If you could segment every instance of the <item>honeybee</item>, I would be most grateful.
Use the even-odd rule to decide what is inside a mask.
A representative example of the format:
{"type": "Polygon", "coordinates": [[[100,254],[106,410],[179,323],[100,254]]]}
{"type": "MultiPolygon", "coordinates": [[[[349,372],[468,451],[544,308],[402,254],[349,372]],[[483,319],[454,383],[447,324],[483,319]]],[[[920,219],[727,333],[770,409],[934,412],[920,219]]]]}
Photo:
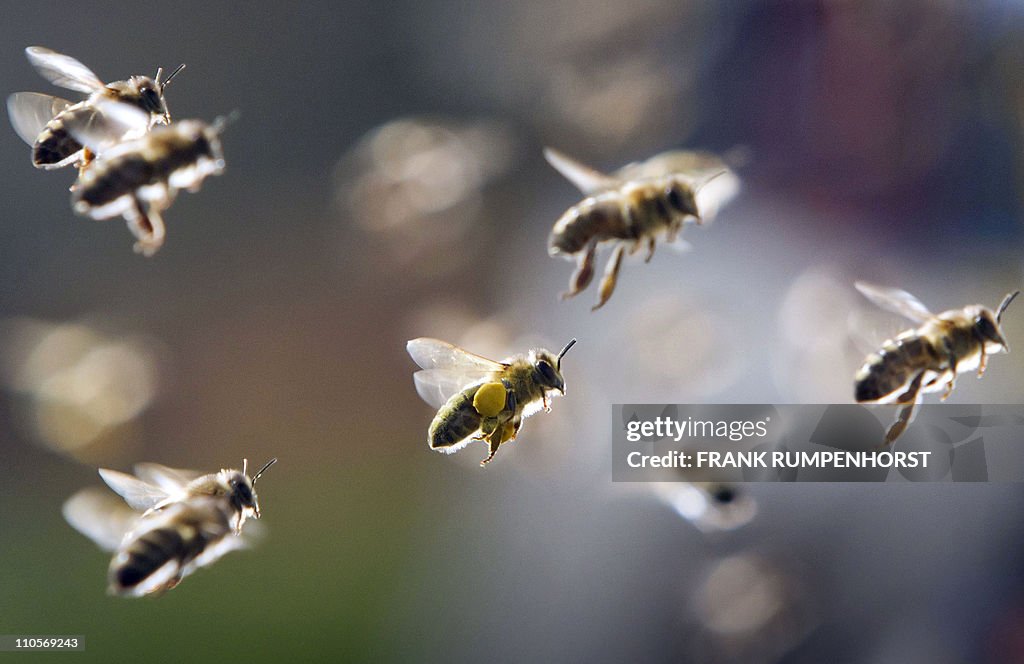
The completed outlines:
{"type": "Polygon", "coordinates": [[[869,355],[855,377],[855,400],[860,403],[898,404],[902,406],[896,421],[887,431],[884,446],[893,443],[906,429],[924,393],[944,390],[941,400],[947,399],[953,391],[957,374],[977,369],[979,379],[985,371],[988,354],[1010,351],[1000,328],[1001,316],[1020,291],[1016,291],[1005,296],[995,313],[980,304],[933,314],[914,296],[904,291],[858,282],[854,285],[864,296],[883,309],[899,314],[915,322],[919,327],[903,332],[893,339],[886,341],[879,352],[869,355]]]}
{"type": "Polygon", "coordinates": [[[735,484],[720,482],[657,482],[652,484],[657,494],[681,516],[703,531],[712,532],[737,529],[750,522],[757,513],[757,504],[748,491],[735,484]]]}
{"type": "Polygon", "coordinates": [[[550,398],[556,393],[565,394],[565,384],[560,368],[561,359],[576,342],[574,338],[556,355],[546,350],[538,349],[497,362],[471,353],[446,342],[428,338],[419,338],[407,342],[407,349],[412,358],[422,369],[413,375],[418,394],[430,405],[439,409],[428,430],[428,443],[431,448],[447,453],[455,452],[475,440],[485,441],[489,447],[489,455],[479,465],[484,466],[492,460],[501,445],[515,439],[525,418],[542,409],[550,413],[550,398]]]}
{"type": "Polygon", "coordinates": [[[99,474],[106,484],[124,499],[130,510],[107,493],[86,489],[75,494],[63,506],[64,517],[70,524],[105,550],[115,552],[109,567],[108,592],[113,595],[136,597],[171,590],[186,576],[218,559],[227,552],[246,547],[247,541],[240,531],[247,518],[260,519],[260,507],[254,487],[256,482],[278,459],[272,459],[251,478],[247,472],[247,461],[243,461],[243,470],[227,469],[209,474],[173,469],[150,463],[136,464],[134,476],[108,469],[100,469],[99,474]]]}
{"type": "Polygon", "coordinates": [[[632,254],[642,246],[647,246],[646,263],[654,256],[658,233],[664,232],[666,242],[675,242],[686,220],[701,224],[738,191],[738,180],[722,160],[706,153],[674,152],[658,155],[645,162],[628,165],[615,174],[607,175],[578,162],[549,147],[544,153],[548,162],[581,190],[587,197],[564,213],[556,223],[550,235],[548,249],[551,256],[576,257],[577,267],[570,280],[570,290],[562,294],[563,299],[573,296],[586,289],[593,277],[598,246],[604,242],[614,245],[599,288],[599,298],[592,310],[602,307],[613,293],[626,249],[632,254]],[[703,187],[724,176],[715,198],[703,197],[702,205],[698,205],[697,195],[703,187]]]}
{"type": "Polygon", "coordinates": [[[141,128],[148,120],[142,111],[125,104],[100,100],[96,104],[108,120],[101,125],[67,121],[67,130],[86,147],[100,155],[81,176],[72,194],[72,206],[76,213],[101,221],[122,215],[136,239],[135,251],[151,257],[162,245],[166,234],[161,212],[170,206],[180,188],[197,192],[206,176],[222,174],[225,166],[220,137],[229,119],[220,118],[211,125],[199,120],[183,120],[167,126],[159,126],[133,140],[120,140],[121,136],[132,127],[141,128]]]}
{"type": "MultiPolygon", "coordinates": [[[[147,115],[146,127],[130,129],[144,132],[157,123],[169,124],[171,119],[164,96],[166,86],[186,65],[181,65],[162,81],[163,69],[159,68],[154,78],[138,75],[125,80],[104,84],[91,70],[76,59],[42,47],[33,46],[25,49],[28,59],[41,75],[55,85],[87,94],[88,99],[75,103],[50,95],[31,92],[17,92],[8,98],[8,111],[13,126],[20,137],[33,148],[32,159],[35,167],[45,169],[55,169],[77,162],[83,170],[95,155],[67,131],[67,124],[103,124],[105,120],[97,106],[97,101],[104,99],[129,104],[147,115]]],[[[119,138],[133,138],[129,133],[119,138]]]]}

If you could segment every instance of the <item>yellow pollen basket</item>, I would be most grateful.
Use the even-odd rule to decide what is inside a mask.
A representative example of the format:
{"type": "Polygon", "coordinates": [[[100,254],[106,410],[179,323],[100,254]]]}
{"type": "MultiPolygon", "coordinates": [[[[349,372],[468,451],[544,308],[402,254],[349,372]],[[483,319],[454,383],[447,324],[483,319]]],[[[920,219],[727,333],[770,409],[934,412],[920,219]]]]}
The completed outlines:
{"type": "Polygon", "coordinates": [[[474,396],[473,405],[479,414],[484,417],[494,417],[500,413],[504,408],[506,400],[506,388],[501,382],[493,382],[481,385],[474,396]]]}

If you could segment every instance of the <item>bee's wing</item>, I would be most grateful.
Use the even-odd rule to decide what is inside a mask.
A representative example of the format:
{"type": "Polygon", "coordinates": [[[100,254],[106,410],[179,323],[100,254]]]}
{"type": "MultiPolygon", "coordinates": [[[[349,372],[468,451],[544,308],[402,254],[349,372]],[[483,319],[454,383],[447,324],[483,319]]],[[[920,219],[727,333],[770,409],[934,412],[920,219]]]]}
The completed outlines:
{"type": "Polygon", "coordinates": [[[102,81],[87,67],[76,59],[39,46],[26,47],[26,55],[31,63],[41,75],[55,85],[68,89],[90,94],[104,87],[102,81]]]}
{"type": "Polygon", "coordinates": [[[569,157],[563,153],[547,146],[544,151],[544,155],[549,164],[570,181],[586,195],[590,195],[619,187],[624,182],[620,179],[603,173],[569,157]]]}
{"type": "Polygon", "coordinates": [[[462,371],[443,369],[430,369],[416,372],[414,378],[416,389],[421,398],[432,407],[439,408],[453,395],[473,384],[483,382],[496,374],[492,371],[462,371]]]}
{"type": "Polygon", "coordinates": [[[133,466],[138,479],[165,491],[170,495],[182,489],[190,482],[204,474],[198,471],[171,468],[155,463],[140,463],[133,466]]]}
{"type": "Polygon", "coordinates": [[[69,133],[83,145],[98,154],[102,154],[111,148],[119,144],[130,134],[141,135],[149,128],[149,116],[143,111],[130,105],[110,100],[97,100],[93,113],[84,113],[76,114],[65,122],[65,126],[69,133]]]}
{"type": "Polygon", "coordinates": [[[30,146],[34,145],[40,134],[50,121],[73,103],[55,96],[31,92],[19,92],[9,96],[7,102],[8,113],[12,125],[19,137],[30,146]]]}
{"type": "Polygon", "coordinates": [[[145,511],[155,506],[172,495],[172,492],[165,491],[163,488],[150,484],[128,474],[109,469],[99,469],[99,474],[106,484],[115,492],[120,495],[131,508],[140,511],[145,511]]]}
{"type": "Polygon", "coordinates": [[[675,174],[686,174],[698,179],[705,174],[709,175],[722,170],[728,170],[728,165],[718,156],[708,152],[681,150],[675,150],[661,153],[641,162],[633,162],[615,171],[614,175],[624,180],[632,180],[659,177],[675,174]]]}
{"type": "Polygon", "coordinates": [[[882,287],[858,281],[854,285],[865,297],[882,309],[901,315],[917,323],[921,323],[933,317],[932,313],[915,297],[909,293],[899,289],[882,287]]]}
{"type": "Polygon", "coordinates": [[[427,403],[436,408],[441,406],[454,394],[468,386],[485,380],[503,370],[506,365],[469,352],[451,344],[436,339],[420,338],[407,342],[407,349],[410,355],[423,370],[414,373],[414,381],[418,393],[427,403]]]}
{"type": "Polygon", "coordinates": [[[118,549],[126,532],[130,530],[138,517],[137,514],[107,492],[94,488],[88,488],[78,492],[66,501],[62,508],[63,516],[70,525],[93,541],[104,550],[113,551],[118,549]]]}
{"type": "Polygon", "coordinates": [[[431,369],[440,368],[458,371],[483,372],[491,372],[500,371],[506,366],[499,362],[471,353],[452,344],[431,338],[418,338],[407,342],[407,350],[416,363],[423,369],[431,369]]]}

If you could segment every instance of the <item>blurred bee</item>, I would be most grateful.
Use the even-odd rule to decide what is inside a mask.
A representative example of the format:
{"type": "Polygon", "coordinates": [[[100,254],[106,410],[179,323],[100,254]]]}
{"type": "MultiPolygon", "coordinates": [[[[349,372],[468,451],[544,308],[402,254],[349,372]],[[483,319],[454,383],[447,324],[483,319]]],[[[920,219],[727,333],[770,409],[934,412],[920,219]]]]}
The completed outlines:
{"type": "Polygon", "coordinates": [[[657,233],[664,232],[666,242],[674,242],[687,219],[699,224],[712,217],[719,206],[734,197],[740,182],[722,160],[708,153],[672,152],[658,155],[645,162],[631,164],[612,175],[605,175],[548,147],[544,154],[549,163],[580,189],[588,197],[564,213],[556,223],[549,238],[549,255],[576,256],[577,268],[570,280],[570,290],[562,294],[563,300],[585,290],[593,278],[597,248],[602,243],[614,244],[613,253],[606,266],[599,290],[599,298],[592,310],[600,309],[612,295],[625,252],[634,253],[642,246],[647,246],[646,263],[654,256],[657,233]],[[703,197],[698,206],[697,195],[703,187],[720,179],[720,185],[703,197]]]}
{"type": "Polygon", "coordinates": [[[413,374],[417,392],[430,405],[438,409],[427,434],[429,447],[448,453],[455,452],[474,440],[483,440],[489,445],[489,454],[479,465],[484,466],[492,460],[500,445],[515,439],[525,418],[542,409],[550,413],[549,399],[556,392],[565,394],[565,384],[560,369],[560,360],[577,341],[573,338],[557,356],[546,350],[531,350],[526,356],[518,355],[501,362],[492,361],[437,339],[419,338],[407,342],[407,351],[422,370],[413,374]]]}
{"type": "MultiPolygon", "coordinates": [[[[143,133],[157,123],[170,124],[170,116],[164,96],[165,87],[186,65],[181,65],[162,81],[163,69],[158,69],[155,77],[133,76],[126,80],[104,84],[91,70],[76,59],[42,47],[34,46],[26,49],[27,57],[40,74],[55,85],[90,95],[86,100],[75,103],[54,96],[31,92],[17,92],[8,98],[8,111],[13,126],[20,137],[33,148],[32,156],[34,167],[45,169],[55,169],[77,162],[83,171],[95,155],[67,131],[68,123],[83,125],[104,123],[104,119],[97,106],[99,100],[116,101],[130,105],[148,115],[145,128],[131,128],[143,133]]],[[[120,139],[132,138],[139,134],[125,134],[120,139]]]]}
{"type": "Polygon", "coordinates": [[[72,206],[76,213],[99,220],[123,216],[137,240],[135,251],[151,257],[162,245],[166,236],[161,213],[170,206],[179,190],[198,191],[205,177],[222,173],[225,166],[220,137],[229,119],[220,118],[211,125],[199,120],[183,120],[170,125],[157,127],[133,140],[120,140],[125,132],[143,127],[149,120],[141,111],[128,105],[116,102],[98,101],[97,105],[108,120],[100,125],[70,121],[65,124],[69,132],[86,147],[100,155],[89,169],[82,174],[72,194],[72,206]]]}
{"type": "Polygon", "coordinates": [[[888,429],[884,444],[889,445],[902,434],[912,419],[916,405],[920,403],[923,393],[945,390],[941,400],[948,398],[953,391],[957,374],[977,369],[979,379],[984,374],[988,354],[1010,351],[1000,328],[1002,314],[1020,291],[1006,295],[995,313],[980,304],[947,311],[937,315],[933,314],[913,295],[898,289],[884,288],[858,281],[855,286],[864,296],[883,309],[902,315],[919,325],[885,342],[879,352],[869,355],[855,377],[855,400],[860,403],[898,404],[902,406],[896,422],[888,429]]]}
{"type": "Polygon", "coordinates": [[[68,523],[106,550],[115,552],[110,564],[108,592],[113,595],[136,597],[170,590],[193,571],[212,563],[229,551],[245,547],[247,543],[240,530],[248,517],[260,519],[260,509],[254,487],[257,479],[278,460],[272,459],[250,478],[245,460],[241,471],[230,469],[204,475],[191,471],[171,469],[157,464],[144,463],[134,467],[137,477],[109,469],[99,469],[100,477],[129,505],[130,510],[107,493],[91,489],[81,490],[64,503],[63,514],[68,523]]]}
{"type": "Polygon", "coordinates": [[[651,484],[657,494],[681,516],[701,530],[707,532],[714,532],[738,529],[751,521],[757,513],[757,504],[749,493],[738,485],[722,482],[656,482],[651,484]]]}

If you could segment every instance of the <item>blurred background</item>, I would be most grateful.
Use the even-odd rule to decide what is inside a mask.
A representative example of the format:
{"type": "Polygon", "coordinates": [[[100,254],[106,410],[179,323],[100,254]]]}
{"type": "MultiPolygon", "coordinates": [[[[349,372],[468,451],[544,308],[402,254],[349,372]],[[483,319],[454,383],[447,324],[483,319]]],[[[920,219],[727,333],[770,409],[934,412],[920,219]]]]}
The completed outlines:
{"type": "MultiPolygon", "coordinates": [[[[907,324],[872,310],[851,285],[857,278],[905,288],[937,311],[977,302],[992,306],[1023,282],[1024,5],[1005,1],[732,2],[483,0],[475,2],[144,3],[105,5],[42,2],[11,7],[0,27],[0,90],[74,95],[48,85],[25,60],[23,47],[41,44],[80,59],[106,81],[188,63],[166,94],[174,118],[212,118],[240,110],[224,137],[228,170],[167,210],[167,245],[151,260],[135,255],[124,223],[77,218],[69,208],[70,171],[38,172],[12,129],[0,131],[3,219],[0,230],[0,634],[85,634],[83,661],[240,657],[252,661],[340,658],[381,661],[1024,662],[1024,492],[1019,485],[749,485],[740,518],[717,518],[708,502],[684,485],[620,485],[610,482],[610,403],[846,403],[865,352],[907,324]],[[230,555],[161,598],[129,601],[104,595],[108,556],[62,521],[60,505],[74,490],[100,484],[96,466],[128,470],[138,460],[211,470],[280,458],[259,484],[266,536],[257,549],[230,555]],[[596,288],[560,303],[573,265],[545,254],[550,226],[581,194],[542,160],[546,144],[607,171],[670,149],[741,150],[743,190],[710,225],[683,232],[693,250],[625,263],[614,298],[592,315],[596,288]],[[481,470],[482,444],[448,457],[428,450],[424,436],[433,413],[416,395],[404,342],[417,336],[436,336],[498,360],[537,344],[557,351],[573,335],[580,341],[562,363],[569,390],[481,470]]],[[[983,381],[965,375],[952,398],[957,403],[1020,403],[1024,397],[1024,353],[994,357],[983,381]]],[[[1003,319],[1010,345],[1024,348],[1024,307],[1016,304],[1003,319]]]]}

